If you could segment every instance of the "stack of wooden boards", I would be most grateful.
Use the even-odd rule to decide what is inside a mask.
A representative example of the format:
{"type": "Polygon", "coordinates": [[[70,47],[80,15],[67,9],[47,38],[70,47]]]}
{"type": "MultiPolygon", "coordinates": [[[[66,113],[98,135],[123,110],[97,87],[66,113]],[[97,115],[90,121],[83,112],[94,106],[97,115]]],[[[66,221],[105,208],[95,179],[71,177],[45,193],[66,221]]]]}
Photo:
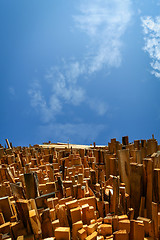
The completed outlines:
{"type": "Polygon", "coordinates": [[[147,140],[135,140],[134,143],[129,143],[127,136],[122,138],[122,143],[112,139],[108,146],[99,147],[95,145],[88,148],[74,146],[74,148],[67,145],[61,148],[60,144],[39,145],[27,147],[10,147],[9,142],[7,144],[9,148],[5,148],[0,145],[0,239],[8,239],[19,240],[26,239],[31,240],[35,239],[76,240],[92,240],[96,239],[101,240],[107,239],[124,240],[160,239],[160,147],[154,138],[147,140]]]}

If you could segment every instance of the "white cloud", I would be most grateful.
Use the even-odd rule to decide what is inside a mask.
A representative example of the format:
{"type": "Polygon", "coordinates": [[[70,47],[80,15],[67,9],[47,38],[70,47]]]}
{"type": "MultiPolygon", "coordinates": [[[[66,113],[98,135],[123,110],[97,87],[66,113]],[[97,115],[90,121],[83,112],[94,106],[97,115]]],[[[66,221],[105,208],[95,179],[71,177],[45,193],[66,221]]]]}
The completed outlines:
{"type": "Polygon", "coordinates": [[[77,27],[83,31],[89,36],[90,40],[90,48],[88,54],[88,72],[91,73],[101,70],[104,67],[119,67],[121,62],[121,52],[122,42],[121,37],[125,32],[131,19],[132,14],[131,5],[131,1],[129,0],[120,1],[120,0],[105,1],[101,0],[88,0],[83,2],[80,8],[80,14],[74,17],[75,22],[77,27]]]}
{"type": "Polygon", "coordinates": [[[69,123],[65,124],[61,124],[55,123],[57,124],[52,124],[41,126],[38,128],[40,136],[43,136],[43,138],[49,139],[53,141],[58,141],[65,142],[69,139],[70,142],[75,143],[81,143],[88,142],[93,143],[93,142],[95,139],[106,126],[105,126],[101,124],[87,124],[83,123],[75,124],[69,123]]]}
{"type": "Polygon", "coordinates": [[[87,102],[92,110],[93,110],[100,116],[102,116],[107,112],[109,108],[108,104],[103,102],[102,100],[94,99],[89,98],[88,100],[87,98],[87,102]]]}
{"type": "Polygon", "coordinates": [[[85,90],[77,84],[78,78],[83,71],[80,67],[78,62],[72,62],[68,65],[64,62],[63,66],[61,69],[57,67],[52,67],[48,72],[46,76],[46,78],[51,87],[53,94],[57,96],[57,98],[61,99],[64,103],[76,105],[77,106],[81,104],[85,99],[85,90]]]}
{"type": "Polygon", "coordinates": [[[9,92],[12,98],[13,97],[15,96],[15,87],[14,89],[11,85],[9,88],[9,92]]]}
{"type": "Polygon", "coordinates": [[[158,78],[160,78],[160,16],[159,16],[154,19],[152,17],[148,16],[146,17],[141,18],[143,28],[145,36],[144,38],[145,42],[144,51],[148,53],[151,59],[151,67],[154,69],[150,72],[158,78]]]}
{"type": "Polygon", "coordinates": [[[95,73],[103,68],[109,69],[111,67],[118,67],[121,63],[121,51],[123,43],[121,39],[127,28],[131,19],[132,14],[131,7],[131,0],[114,0],[110,1],[96,0],[84,0],[79,7],[79,14],[73,17],[74,23],[76,28],[89,36],[88,46],[83,53],[83,60],[75,59],[63,60],[59,67],[54,66],[49,69],[45,77],[46,82],[50,90],[50,94],[48,98],[45,98],[42,90],[39,86],[33,87],[28,91],[31,98],[31,105],[35,108],[38,106],[40,113],[44,115],[43,121],[48,122],[53,119],[56,115],[61,113],[66,104],[77,106],[85,102],[88,106],[100,116],[103,116],[108,110],[108,105],[102,100],[96,100],[94,95],[89,98],[82,84],[81,79],[89,76],[91,79],[91,74],[95,73]],[[93,102],[97,106],[93,108],[93,102]]]}
{"type": "Polygon", "coordinates": [[[33,86],[29,89],[28,93],[30,97],[31,101],[31,106],[40,114],[42,121],[46,123],[55,118],[55,115],[61,112],[61,104],[59,100],[55,95],[52,95],[51,94],[48,105],[47,103],[44,96],[43,96],[41,87],[38,81],[36,81],[31,85],[33,86]]]}
{"type": "Polygon", "coordinates": [[[52,94],[50,97],[50,100],[49,100],[51,111],[54,111],[54,113],[59,113],[61,111],[62,107],[60,100],[58,99],[56,95],[52,94]]]}
{"type": "Polygon", "coordinates": [[[61,113],[62,110],[65,106],[65,104],[70,104],[76,106],[80,105],[84,100],[85,102],[85,90],[77,84],[77,79],[81,71],[78,64],[74,62],[69,65],[64,64],[62,69],[61,70],[57,67],[52,67],[47,73],[45,77],[46,84],[48,88],[48,92],[50,92],[47,97],[47,98],[44,96],[42,86],[41,88],[40,82],[36,81],[33,83],[28,92],[29,95],[31,100],[31,105],[41,116],[41,120],[44,122],[50,122],[51,120],[55,120],[56,115],[61,113]]]}

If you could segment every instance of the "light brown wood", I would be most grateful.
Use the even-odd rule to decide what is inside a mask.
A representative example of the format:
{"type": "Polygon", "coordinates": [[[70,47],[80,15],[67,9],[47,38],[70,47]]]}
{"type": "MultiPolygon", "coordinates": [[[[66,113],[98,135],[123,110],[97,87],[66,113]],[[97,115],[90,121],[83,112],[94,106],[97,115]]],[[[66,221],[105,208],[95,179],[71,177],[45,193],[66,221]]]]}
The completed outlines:
{"type": "Polygon", "coordinates": [[[50,239],[54,240],[63,238],[77,240],[77,238],[82,239],[110,240],[117,239],[141,240],[145,237],[159,239],[159,228],[160,210],[159,201],[160,197],[159,182],[160,152],[153,152],[160,147],[155,139],[147,140],[135,140],[134,143],[129,143],[127,135],[123,140],[122,144],[114,139],[106,146],[98,146],[95,144],[86,148],[75,145],[71,148],[64,144],[53,144],[49,143],[42,146],[38,145],[27,147],[15,147],[4,149],[0,150],[0,228],[2,233],[8,234],[15,240],[19,237],[27,239],[50,239]],[[1,201],[4,196],[6,204],[4,208],[1,201]]]}
{"type": "Polygon", "coordinates": [[[127,149],[122,149],[124,150],[119,150],[118,153],[118,165],[120,176],[121,181],[125,183],[126,187],[126,191],[129,195],[130,193],[130,169],[129,154],[129,150],[127,149]]]}

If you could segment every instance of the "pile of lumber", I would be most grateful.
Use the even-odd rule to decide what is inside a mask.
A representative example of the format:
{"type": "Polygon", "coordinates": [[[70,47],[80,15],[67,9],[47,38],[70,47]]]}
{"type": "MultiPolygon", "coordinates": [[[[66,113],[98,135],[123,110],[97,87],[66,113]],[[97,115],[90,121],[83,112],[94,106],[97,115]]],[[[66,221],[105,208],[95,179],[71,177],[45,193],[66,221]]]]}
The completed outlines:
{"type": "Polygon", "coordinates": [[[128,136],[124,136],[121,143],[113,139],[105,146],[86,146],[63,144],[51,144],[37,145],[26,147],[13,147],[7,139],[7,147],[0,146],[0,239],[6,239],[21,240],[26,239],[31,240],[35,239],[76,240],[108,240],[131,240],[154,239],[160,239],[160,147],[154,138],[147,140],[136,140],[132,143],[129,143],[128,136]]]}

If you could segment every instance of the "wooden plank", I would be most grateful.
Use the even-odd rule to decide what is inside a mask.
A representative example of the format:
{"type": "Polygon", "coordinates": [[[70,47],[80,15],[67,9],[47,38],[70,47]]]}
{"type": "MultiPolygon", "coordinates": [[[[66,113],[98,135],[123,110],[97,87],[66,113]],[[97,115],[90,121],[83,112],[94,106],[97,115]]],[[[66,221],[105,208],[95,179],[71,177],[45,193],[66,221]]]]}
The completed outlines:
{"type": "Polygon", "coordinates": [[[154,239],[158,239],[159,234],[158,236],[158,229],[159,231],[158,226],[158,204],[153,202],[152,203],[152,214],[153,228],[153,233],[154,239]]]}
{"type": "Polygon", "coordinates": [[[53,237],[53,233],[54,234],[52,225],[50,213],[49,209],[45,209],[42,213],[41,218],[42,219],[41,224],[42,234],[42,238],[53,237]]]}
{"type": "Polygon", "coordinates": [[[153,201],[157,203],[160,202],[160,170],[159,168],[155,168],[153,172],[153,185],[154,183],[153,192],[153,201]]]}
{"type": "Polygon", "coordinates": [[[0,199],[0,208],[3,214],[5,221],[8,222],[10,221],[11,216],[13,216],[13,211],[12,209],[10,200],[8,196],[6,196],[1,198],[0,199]]]}
{"type": "Polygon", "coordinates": [[[18,212],[18,218],[22,221],[24,226],[27,230],[27,233],[30,234],[32,233],[31,222],[30,224],[29,213],[29,205],[28,200],[21,199],[17,199],[19,200],[16,200],[16,204],[18,212]]]}
{"type": "Polygon", "coordinates": [[[7,144],[8,148],[11,149],[11,146],[8,139],[5,139],[7,144]]]}
{"type": "Polygon", "coordinates": [[[147,216],[148,218],[152,218],[152,189],[153,179],[152,181],[153,176],[153,172],[152,168],[153,166],[153,162],[151,158],[146,158],[143,160],[144,172],[144,182],[145,184],[144,189],[145,187],[146,202],[147,216]]]}
{"type": "Polygon", "coordinates": [[[10,185],[12,192],[13,196],[17,197],[15,198],[25,199],[26,198],[25,195],[23,187],[16,185],[18,184],[10,183],[10,185]]]}
{"type": "Polygon", "coordinates": [[[118,151],[118,165],[119,171],[121,182],[124,182],[126,186],[126,191],[129,195],[130,193],[130,169],[129,154],[129,150],[127,149],[123,149],[118,151]]]}
{"type": "Polygon", "coordinates": [[[24,177],[26,189],[26,195],[27,199],[32,199],[30,198],[36,199],[34,198],[38,197],[38,190],[37,183],[35,178],[35,174],[33,173],[28,173],[24,174],[24,177]]]}
{"type": "Polygon", "coordinates": [[[143,165],[141,164],[134,163],[130,163],[130,202],[131,206],[134,210],[135,212],[135,217],[136,219],[139,215],[139,212],[141,197],[143,193],[143,165]]]}

